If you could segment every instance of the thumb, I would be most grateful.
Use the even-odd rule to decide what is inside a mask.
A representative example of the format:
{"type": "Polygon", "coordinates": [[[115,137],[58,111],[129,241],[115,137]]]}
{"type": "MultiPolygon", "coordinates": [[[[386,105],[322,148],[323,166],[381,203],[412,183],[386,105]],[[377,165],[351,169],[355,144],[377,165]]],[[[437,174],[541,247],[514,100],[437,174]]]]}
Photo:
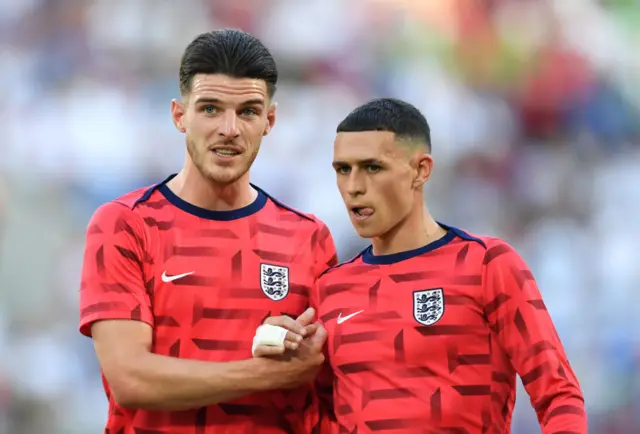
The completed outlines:
{"type": "Polygon", "coordinates": [[[315,316],[315,310],[311,307],[307,309],[295,320],[302,326],[305,327],[312,323],[313,320],[315,316]]]}

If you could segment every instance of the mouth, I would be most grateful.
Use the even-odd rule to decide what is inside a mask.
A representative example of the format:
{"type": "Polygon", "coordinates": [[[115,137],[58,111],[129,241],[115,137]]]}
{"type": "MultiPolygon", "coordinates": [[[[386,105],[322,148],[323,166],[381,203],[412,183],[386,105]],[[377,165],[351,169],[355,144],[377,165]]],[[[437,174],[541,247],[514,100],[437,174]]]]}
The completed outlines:
{"type": "Polygon", "coordinates": [[[240,148],[231,146],[218,146],[211,149],[211,150],[217,157],[225,159],[231,159],[243,153],[240,148]]]}
{"type": "Polygon", "coordinates": [[[374,209],[370,207],[360,206],[354,206],[350,208],[350,212],[353,219],[357,221],[363,221],[371,217],[375,213],[374,209]]]}

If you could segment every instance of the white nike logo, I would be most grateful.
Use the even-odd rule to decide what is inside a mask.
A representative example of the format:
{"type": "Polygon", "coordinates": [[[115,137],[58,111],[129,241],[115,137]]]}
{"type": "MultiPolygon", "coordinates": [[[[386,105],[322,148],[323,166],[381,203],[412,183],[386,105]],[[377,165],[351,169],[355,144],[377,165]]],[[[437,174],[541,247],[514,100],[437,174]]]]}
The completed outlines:
{"type": "Polygon", "coordinates": [[[346,316],[342,317],[342,314],[340,313],[337,319],[337,324],[341,324],[353,317],[363,312],[365,310],[361,310],[359,311],[346,316]]]}
{"type": "Polygon", "coordinates": [[[194,273],[194,271],[186,273],[170,276],[167,275],[165,270],[161,277],[162,281],[166,283],[171,282],[175,280],[183,278],[194,273]]]}

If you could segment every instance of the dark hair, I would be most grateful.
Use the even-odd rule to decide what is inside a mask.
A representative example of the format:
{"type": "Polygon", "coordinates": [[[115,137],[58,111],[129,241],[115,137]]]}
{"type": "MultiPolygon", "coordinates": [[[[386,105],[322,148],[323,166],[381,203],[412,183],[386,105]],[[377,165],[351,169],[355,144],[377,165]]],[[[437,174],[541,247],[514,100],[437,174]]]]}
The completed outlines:
{"type": "Polygon", "coordinates": [[[184,96],[190,92],[193,78],[196,74],[222,74],[237,78],[247,78],[260,79],[266,82],[269,98],[275,93],[278,77],[278,73],[275,61],[272,55],[259,39],[243,31],[235,29],[223,29],[200,34],[186,48],[181,60],[179,74],[180,91],[184,96]]]}
{"type": "Polygon", "coordinates": [[[354,109],[337,127],[337,133],[346,132],[385,131],[394,133],[397,138],[422,141],[431,152],[431,143],[430,128],[424,115],[414,106],[406,102],[392,98],[383,98],[373,100],[354,109]]]}

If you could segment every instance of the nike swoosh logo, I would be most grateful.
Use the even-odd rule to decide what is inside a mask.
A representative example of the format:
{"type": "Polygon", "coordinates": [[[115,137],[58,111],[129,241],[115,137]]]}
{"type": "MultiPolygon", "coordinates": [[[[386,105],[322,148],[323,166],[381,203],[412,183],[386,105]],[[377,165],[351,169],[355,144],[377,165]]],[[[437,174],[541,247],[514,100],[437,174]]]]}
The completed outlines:
{"type": "Polygon", "coordinates": [[[341,324],[353,317],[363,312],[365,310],[361,310],[359,311],[346,316],[342,317],[342,314],[340,313],[337,319],[337,324],[341,324]]]}
{"type": "Polygon", "coordinates": [[[174,281],[185,277],[190,275],[194,273],[194,271],[186,273],[170,276],[167,275],[165,270],[161,277],[162,281],[166,283],[174,281]]]}

